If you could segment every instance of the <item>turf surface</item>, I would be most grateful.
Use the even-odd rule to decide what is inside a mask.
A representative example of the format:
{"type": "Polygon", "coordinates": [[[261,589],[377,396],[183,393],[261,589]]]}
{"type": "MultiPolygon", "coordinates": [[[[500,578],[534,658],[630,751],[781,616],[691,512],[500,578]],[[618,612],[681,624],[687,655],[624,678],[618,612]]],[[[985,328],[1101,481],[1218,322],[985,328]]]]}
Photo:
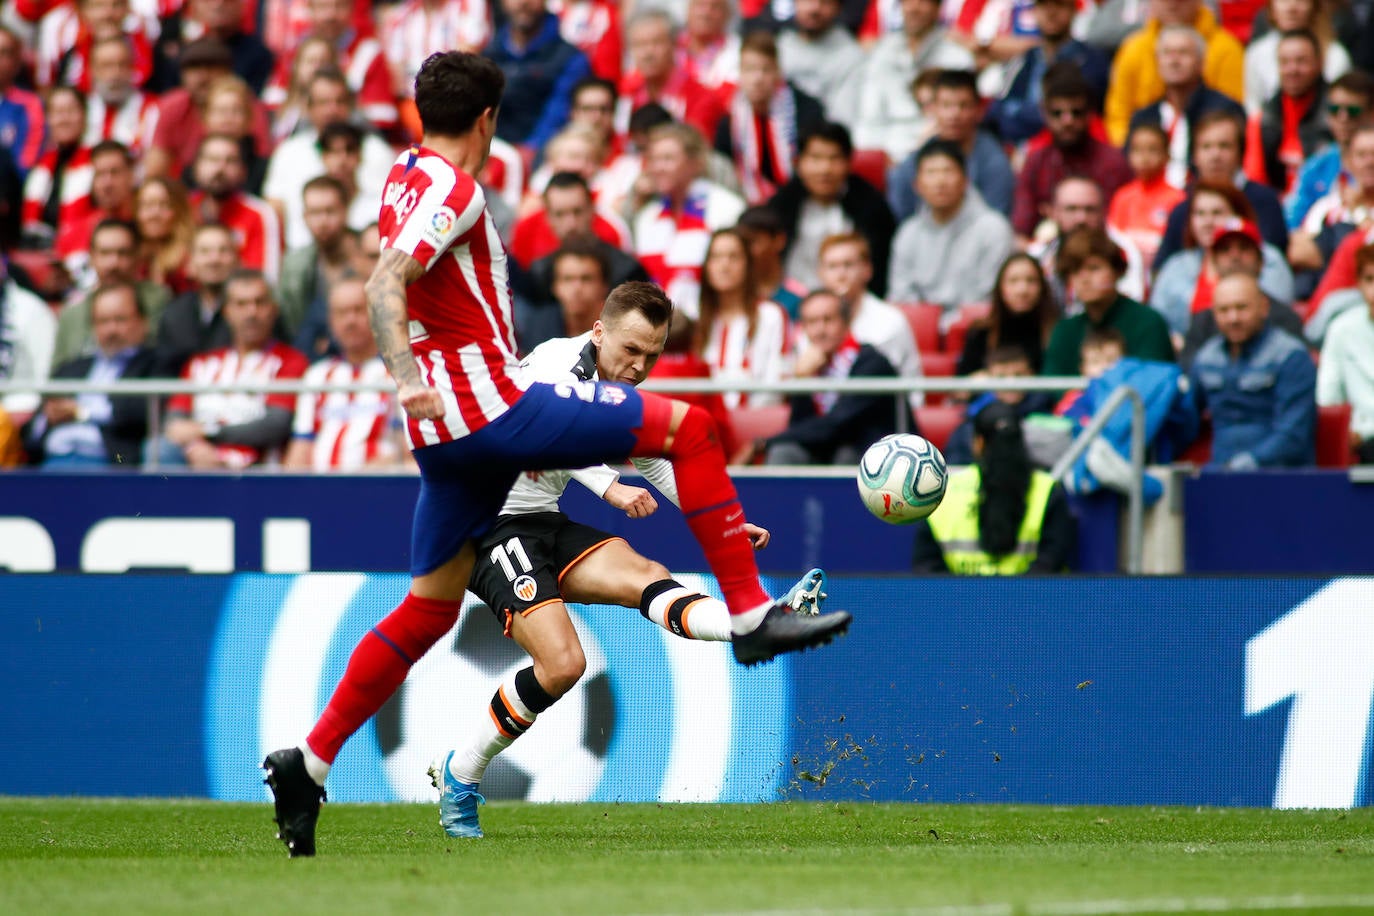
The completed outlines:
{"type": "Polygon", "coordinates": [[[488,805],[483,811],[486,840],[456,842],[441,835],[435,806],[327,805],[322,815],[318,859],[290,861],[274,838],[269,805],[87,799],[0,799],[0,913],[466,913],[641,913],[760,912],[939,913],[955,915],[1199,912],[1374,913],[1374,809],[1310,812],[1235,809],[1030,807],[780,803],[769,805],[488,805]]]}

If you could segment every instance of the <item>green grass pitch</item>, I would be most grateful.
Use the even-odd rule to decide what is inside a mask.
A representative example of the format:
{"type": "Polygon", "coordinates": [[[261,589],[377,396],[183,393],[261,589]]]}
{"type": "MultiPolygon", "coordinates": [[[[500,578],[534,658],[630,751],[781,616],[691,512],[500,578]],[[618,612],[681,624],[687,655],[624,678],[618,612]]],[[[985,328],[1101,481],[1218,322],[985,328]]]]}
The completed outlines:
{"type": "Polygon", "coordinates": [[[484,841],[449,841],[438,828],[436,805],[325,805],[316,859],[291,861],[273,837],[270,806],[190,801],[63,799],[0,799],[0,914],[123,913],[467,913],[480,914],[757,913],[944,914],[948,916],[1182,912],[1374,913],[1374,809],[1299,812],[1240,809],[1055,807],[786,802],[767,805],[492,804],[483,809],[484,841]]]}

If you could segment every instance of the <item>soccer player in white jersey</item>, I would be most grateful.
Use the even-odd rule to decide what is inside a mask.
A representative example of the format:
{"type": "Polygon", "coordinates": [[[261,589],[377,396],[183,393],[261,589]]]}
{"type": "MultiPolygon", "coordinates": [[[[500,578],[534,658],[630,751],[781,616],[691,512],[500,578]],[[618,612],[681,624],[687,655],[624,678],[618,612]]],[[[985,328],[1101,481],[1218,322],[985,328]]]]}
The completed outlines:
{"type": "MultiPolygon", "coordinates": [[[[497,64],[477,55],[448,51],[429,57],[416,78],[416,105],[425,131],[422,143],[401,154],[388,176],[378,223],[383,251],[367,287],[371,323],[381,356],[396,383],[421,481],[412,530],[410,591],[400,605],[361,639],[318,721],[300,745],[271,752],[264,762],[281,838],[292,856],[314,855],[316,824],[328,771],[343,744],[394,694],[413,664],[454,626],[475,562],[475,540],[489,532],[519,472],[584,466],[634,457],[667,457],[672,461],[681,507],[730,610],[732,652],[746,666],[829,642],[846,631],[852,618],[845,612],[798,616],[762,589],[744,516],[711,419],[705,410],[608,381],[544,384],[522,379],[515,351],[507,256],[476,177],[487,163],[505,80],[497,64]]],[[[634,299],[665,324],[673,308],[659,288],[643,284],[623,284],[610,294],[634,299]]],[[[512,684],[523,708],[547,708],[548,693],[531,670],[512,684]]]]}
{"type": "MultiPolygon", "coordinates": [[[[674,634],[691,639],[718,641],[731,639],[729,612],[722,601],[680,585],[666,567],[637,553],[624,539],[573,521],[559,510],[559,498],[574,479],[632,518],[644,518],[658,508],[649,490],[620,483],[617,470],[600,465],[576,470],[562,470],[522,475],[509,493],[496,525],[476,546],[477,560],[469,590],[490,608],[506,631],[531,657],[532,667],[501,684],[466,746],[440,756],[429,769],[434,785],[441,790],[440,823],[451,837],[481,838],[478,785],[492,759],[532,726],[538,713],[522,703],[515,677],[534,678],[551,704],[566,694],[585,672],[585,656],[564,602],[616,604],[639,609],[643,616],[674,634]]],[[[648,374],[664,348],[670,322],[657,323],[627,300],[611,300],[588,332],[572,338],[556,338],[537,347],[521,364],[526,378],[553,384],[603,379],[638,385],[648,374]]],[[[823,596],[824,572],[814,568],[787,593],[788,604],[798,613],[817,613],[823,596]]],[[[671,465],[661,458],[635,458],[634,465],[670,502],[679,503],[671,465]]],[[[747,523],[747,532],[757,550],[768,545],[769,531],[747,523]]]]}

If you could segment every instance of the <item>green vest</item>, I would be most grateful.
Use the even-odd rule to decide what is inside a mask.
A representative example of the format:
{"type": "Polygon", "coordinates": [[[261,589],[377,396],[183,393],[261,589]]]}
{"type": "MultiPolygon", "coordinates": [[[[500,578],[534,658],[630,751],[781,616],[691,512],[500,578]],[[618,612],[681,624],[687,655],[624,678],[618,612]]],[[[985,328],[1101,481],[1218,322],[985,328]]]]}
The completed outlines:
{"type": "Polygon", "coordinates": [[[1027,495],[1026,512],[1018,532],[1017,544],[1012,553],[998,557],[985,553],[979,545],[979,527],[980,471],[975,465],[951,477],[942,503],[929,519],[931,531],[943,550],[945,561],[952,573],[963,575],[1012,575],[1026,573],[1037,555],[1043,522],[1054,480],[1047,472],[1033,470],[1027,495]]]}

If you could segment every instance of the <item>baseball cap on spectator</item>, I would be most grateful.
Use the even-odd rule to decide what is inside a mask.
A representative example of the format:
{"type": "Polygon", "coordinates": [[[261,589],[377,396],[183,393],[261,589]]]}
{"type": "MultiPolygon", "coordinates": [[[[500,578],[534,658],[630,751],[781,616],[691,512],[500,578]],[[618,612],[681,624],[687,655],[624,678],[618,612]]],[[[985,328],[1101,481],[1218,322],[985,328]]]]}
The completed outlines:
{"type": "Polygon", "coordinates": [[[1223,221],[1215,230],[1212,240],[1212,245],[1216,246],[1226,237],[1236,235],[1249,239],[1258,248],[1262,248],[1262,236],[1256,224],[1250,221],[1233,217],[1223,221]]]}
{"type": "Polygon", "coordinates": [[[179,61],[181,68],[210,67],[232,69],[233,61],[231,49],[220,39],[209,37],[203,37],[187,44],[182,51],[179,61]]]}

